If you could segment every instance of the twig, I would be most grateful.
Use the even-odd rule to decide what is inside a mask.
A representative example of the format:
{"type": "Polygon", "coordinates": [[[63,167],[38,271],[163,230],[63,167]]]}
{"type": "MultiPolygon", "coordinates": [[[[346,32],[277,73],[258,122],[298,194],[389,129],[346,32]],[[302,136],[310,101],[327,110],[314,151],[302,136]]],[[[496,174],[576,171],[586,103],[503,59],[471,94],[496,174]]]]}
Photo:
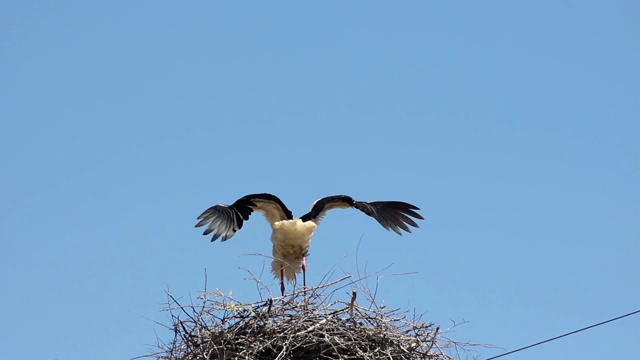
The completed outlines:
{"type": "MultiPolygon", "coordinates": [[[[309,288],[296,290],[288,294],[289,299],[269,297],[265,300],[245,303],[219,291],[204,292],[198,297],[200,304],[182,304],[167,290],[167,309],[171,315],[173,340],[166,343],[158,341],[159,350],[147,356],[159,360],[234,359],[279,359],[302,358],[335,359],[410,359],[449,360],[460,357],[458,351],[474,344],[461,343],[443,337],[439,326],[419,320],[420,316],[398,308],[389,308],[375,303],[375,296],[370,289],[364,286],[371,274],[354,280],[350,275],[309,288]],[[371,298],[372,304],[358,305],[357,300],[359,290],[371,298]],[[348,285],[355,286],[348,295],[337,291],[348,285]],[[306,301],[301,300],[303,293],[306,301]]],[[[260,284],[256,287],[264,291],[265,287],[260,284]]],[[[248,277],[252,281],[259,282],[255,277],[248,277]]]]}

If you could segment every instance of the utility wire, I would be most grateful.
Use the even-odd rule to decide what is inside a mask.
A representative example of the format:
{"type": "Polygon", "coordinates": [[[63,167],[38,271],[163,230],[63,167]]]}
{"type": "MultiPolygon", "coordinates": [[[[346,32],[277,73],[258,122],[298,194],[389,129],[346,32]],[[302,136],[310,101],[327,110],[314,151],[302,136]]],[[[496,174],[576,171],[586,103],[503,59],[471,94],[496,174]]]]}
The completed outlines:
{"type": "Polygon", "coordinates": [[[640,313],[640,310],[639,310],[623,315],[595,324],[561,335],[530,345],[514,350],[504,353],[487,359],[485,360],[490,360],[495,359],[533,347],[567,336],[595,327],[627,317],[635,314],[640,313]]]}

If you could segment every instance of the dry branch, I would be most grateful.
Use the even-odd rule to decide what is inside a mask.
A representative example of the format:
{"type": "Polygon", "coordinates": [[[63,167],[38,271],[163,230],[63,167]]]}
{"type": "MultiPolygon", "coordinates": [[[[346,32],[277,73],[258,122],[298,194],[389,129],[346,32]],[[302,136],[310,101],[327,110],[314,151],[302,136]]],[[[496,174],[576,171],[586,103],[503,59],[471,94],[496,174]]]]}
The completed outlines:
{"type": "Polygon", "coordinates": [[[271,298],[251,303],[242,303],[223,293],[204,291],[198,298],[199,304],[182,304],[168,292],[168,310],[172,323],[168,328],[173,332],[173,340],[167,344],[158,343],[159,351],[145,357],[160,360],[252,359],[425,359],[447,360],[459,358],[460,351],[473,344],[455,342],[442,336],[443,332],[438,325],[423,322],[416,316],[408,317],[408,312],[397,309],[391,310],[375,303],[374,294],[366,288],[362,289],[362,279],[350,282],[350,286],[360,286],[361,293],[368,297],[369,307],[361,307],[356,300],[357,292],[354,288],[350,294],[345,293],[345,301],[335,300],[337,290],[344,288],[350,275],[318,286],[296,291],[284,297],[271,298]]]}

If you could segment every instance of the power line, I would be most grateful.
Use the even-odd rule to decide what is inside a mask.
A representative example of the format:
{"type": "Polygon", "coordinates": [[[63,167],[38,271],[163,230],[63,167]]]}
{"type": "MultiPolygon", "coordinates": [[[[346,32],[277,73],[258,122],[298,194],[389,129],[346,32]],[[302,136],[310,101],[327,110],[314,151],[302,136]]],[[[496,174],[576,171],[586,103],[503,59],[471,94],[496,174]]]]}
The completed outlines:
{"type": "Polygon", "coordinates": [[[574,331],[539,342],[534,344],[530,345],[514,350],[498,355],[485,360],[490,360],[495,359],[514,353],[527,349],[543,344],[554,340],[574,334],[582,331],[602,325],[611,322],[639,313],[640,313],[640,310],[638,310],[633,312],[613,318],[602,322],[585,327],[574,331]]]}

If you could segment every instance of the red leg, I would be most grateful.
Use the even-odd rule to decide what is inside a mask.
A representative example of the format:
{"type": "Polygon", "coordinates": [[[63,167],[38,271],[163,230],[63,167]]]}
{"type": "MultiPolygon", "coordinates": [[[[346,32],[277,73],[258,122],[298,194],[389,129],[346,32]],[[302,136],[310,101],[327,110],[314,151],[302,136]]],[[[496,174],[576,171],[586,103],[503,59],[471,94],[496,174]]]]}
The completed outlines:
{"type": "Polygon", "coordinates": [[[306,256],[303,256],[302,259],[302,265],[301,265],[303,276],[303,288],[306,288],[306,267],[307,269],[306,260],[306,256]]]}
{"type": "Polygon", "coordinates": [[[284,296],[285,289],[284,280],[284,265],[282,262],[280,269],[280,287],[282,296],[284,296]]]}

